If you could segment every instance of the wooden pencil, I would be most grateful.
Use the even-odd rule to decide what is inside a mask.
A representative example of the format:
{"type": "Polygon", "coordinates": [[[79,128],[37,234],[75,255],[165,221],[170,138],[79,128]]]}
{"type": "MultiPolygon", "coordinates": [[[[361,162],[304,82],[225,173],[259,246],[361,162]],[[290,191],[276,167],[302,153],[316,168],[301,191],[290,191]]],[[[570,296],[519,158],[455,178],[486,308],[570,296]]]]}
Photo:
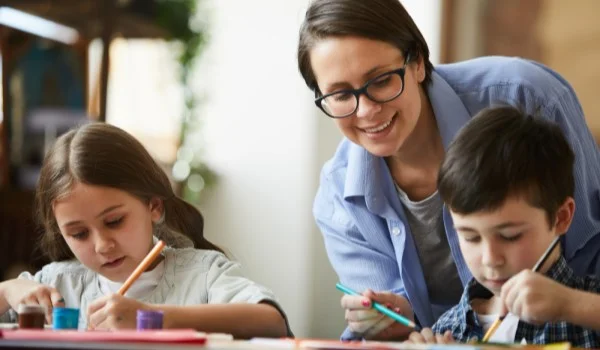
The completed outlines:
{"type": "Polygon", "coordinates": [[[153,248],[148,254],[140,263],[117,292],[119,295],[124,295],[131,286],[141,275],[155,260],[159,255],[165,247],[165,243],[160,239],[153,248]]]}

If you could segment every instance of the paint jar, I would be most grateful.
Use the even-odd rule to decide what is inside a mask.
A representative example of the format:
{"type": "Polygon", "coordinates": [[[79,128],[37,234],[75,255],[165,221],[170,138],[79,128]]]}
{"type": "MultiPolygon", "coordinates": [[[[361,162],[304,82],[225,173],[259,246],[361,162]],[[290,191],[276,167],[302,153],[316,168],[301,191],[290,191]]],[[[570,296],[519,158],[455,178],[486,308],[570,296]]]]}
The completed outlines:
{"type": "Polygon", "coordinates": [[[137,330],[162,329],[163,327],[163,311],[157,311],[137,310],[137,330]]]}
{"type": "Polygon", "coordinates": [[[53,310],[53,330],[66,329],[78,329],[79,317],[79,309],[73,308],[69,308],[55,307],[53,310]]]}
{"type": "Polygon", "coordinates": [[[20,304],[17,311],[18,313],[18,324],[20,329],[44,329],[45,319],[45,314],[46,308],[41,305],[30,305],[20,304]]]}

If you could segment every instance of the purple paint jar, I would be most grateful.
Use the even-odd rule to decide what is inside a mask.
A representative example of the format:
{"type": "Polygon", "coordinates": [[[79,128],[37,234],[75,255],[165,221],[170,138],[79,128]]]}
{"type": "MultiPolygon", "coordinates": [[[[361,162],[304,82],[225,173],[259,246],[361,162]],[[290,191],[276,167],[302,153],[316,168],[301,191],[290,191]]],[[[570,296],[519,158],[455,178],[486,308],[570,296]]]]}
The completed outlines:
{"type": "Polygon", "coordinates": [[[162,329],[163,327],[163,311],[157,311],[137,310],[137,330],[162,329]]]}

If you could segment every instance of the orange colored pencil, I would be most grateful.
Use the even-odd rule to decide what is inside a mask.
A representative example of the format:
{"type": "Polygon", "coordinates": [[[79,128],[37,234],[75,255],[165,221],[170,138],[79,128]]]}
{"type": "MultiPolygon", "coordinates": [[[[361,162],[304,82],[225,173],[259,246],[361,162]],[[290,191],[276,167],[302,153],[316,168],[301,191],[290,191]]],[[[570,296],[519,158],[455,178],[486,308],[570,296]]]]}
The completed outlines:
{"type": "Polygon", "coordinates": [[[148,254],[140,263],[117,292],[119,295],[124,295],[131,286],[140,276],[155,260],[159,255],[165,247],[165,243],[160,239],[153,248],[148,254]]]}
{"type": "Polygon", "coordinates": [[[482,340],[482,342],[487,342],[491,336],[501,324],[505,317],[506,316],[501,316],[496,319],[492,325],[485,334],[482,340]]]}

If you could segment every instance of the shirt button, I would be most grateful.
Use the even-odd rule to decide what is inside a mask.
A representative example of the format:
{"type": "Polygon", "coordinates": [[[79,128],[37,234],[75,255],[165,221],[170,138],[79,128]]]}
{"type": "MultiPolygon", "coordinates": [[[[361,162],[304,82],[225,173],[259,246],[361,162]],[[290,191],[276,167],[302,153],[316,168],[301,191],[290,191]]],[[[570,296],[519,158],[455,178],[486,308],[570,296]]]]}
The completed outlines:
{"type": "Polygon", "coordinates": [[[397,227],[393,227],[392,232],[393,235],[398,236],[400,233],[400,229],[397,227]]]}

